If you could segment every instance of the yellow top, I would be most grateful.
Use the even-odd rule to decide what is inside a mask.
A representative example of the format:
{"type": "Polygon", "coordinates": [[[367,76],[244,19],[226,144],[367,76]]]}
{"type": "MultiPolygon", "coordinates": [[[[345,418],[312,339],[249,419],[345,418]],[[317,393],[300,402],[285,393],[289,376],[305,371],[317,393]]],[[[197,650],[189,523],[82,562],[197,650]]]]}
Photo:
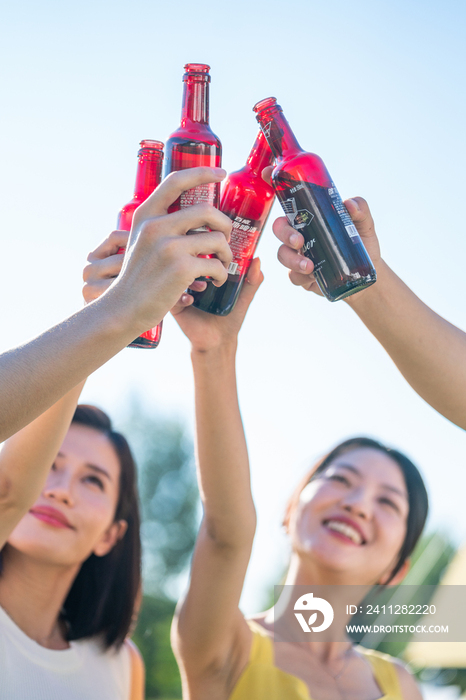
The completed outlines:
{"type": "MultiPolygon", "coordinates": [[[[249,662],[230,696],[230,700],[312,700],[305,682],[297,677],[281,670],[274,665],[274,656],[272,640],[263,627],[250,619],[248,623],[253,633],[253,638],[249,662]]],[[[359,647],[359,651],[365,656],[372,666],[374,677],[383,694],[381,700],[402,700],[401,690],[396,669],[389,655],[359,647]]]]}

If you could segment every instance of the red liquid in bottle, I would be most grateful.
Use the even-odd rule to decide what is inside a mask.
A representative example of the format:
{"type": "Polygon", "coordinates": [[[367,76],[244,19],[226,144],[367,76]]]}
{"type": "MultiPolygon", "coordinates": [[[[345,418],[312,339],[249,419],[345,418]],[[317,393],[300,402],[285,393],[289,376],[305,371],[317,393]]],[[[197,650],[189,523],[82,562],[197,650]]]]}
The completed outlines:
{"type": "MultiPolygon", "coordinates": [[[[216,167],[221,167],[222,146],[220,140],[212,131],[209,125],[209,84],[211,79],[208,65],[191,63],[185,65],[185,73],[183,77],[184,90],[182,104],[181,123],[179,128],[173,132],[167,141],[165,149],[165,175],[175,171],[201,166],[216,167]]],[[[172,212],[189,206],[201,203],[207,203],[218,208],[220,203],[220,183],[211,183],[204,185],[198,186],[183,193],[170,207],[167,211],[172,212]]],[[[188,231],[189,234],[209,230],[204,226],[188,231]]],[[[199,257],[212,257],[211,254],[199,257]]]]}
{"type": "Polygon", "coordinates": [[[194,298],[193,306],[209,313],[224,316],[232,311],[239,295],[274,200],[274,189],[262,179],[262,170],[273,162],[273,155],[262,132],[259,132],[246,164],[242,169],[230,174],[224,183],[220,207],[221,211],[231,218],[233,222],[230,243],[233,255],[233,260],[229,267],[227,280],[219,289],[210,282],[204,292],[189,291],[194,298]]]}
{"type": "Polygon", "coordinates": [[[337,301],[366,288],[376,282],[376,272],[347,210],[320,156],[303,151],[296,139],[275,98],[267,98],[256,104],[254,110],[262,130],[277,161],[272,177],[272,182],[279,200],[291,226],[301,233],[305,240],[302,253],[313,261],[315,278],[324,296],[331,301],[337,301]]]}
{"type": "MultiPolygon", "coordinates": [[[[148,140],[144,140],[139,143],[141,147],[138,153],[138,163],[134,195],[132,200],[120,210],[117,221],[117,230],[130,231],[135,210],[143,203],[161,182],[161,176],[163,156],[163,142],[148,140]]],[[[162,329],[162,323],[144,333],[131,343],[128,347],[149,348],[156,348],[160,341],[162,329]]],[[[118,253],[124,253],[126,249],[120,248],[118,253]]]]}

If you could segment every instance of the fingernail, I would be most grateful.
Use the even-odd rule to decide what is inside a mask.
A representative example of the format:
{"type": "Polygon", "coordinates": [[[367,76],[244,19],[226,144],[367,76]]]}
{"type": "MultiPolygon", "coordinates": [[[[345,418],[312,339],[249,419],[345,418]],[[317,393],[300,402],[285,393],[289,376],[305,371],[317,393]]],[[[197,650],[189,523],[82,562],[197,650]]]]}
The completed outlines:
{"type": "Polygon", "coordinates": [[[212,168],[212,172],[213,171],[215,175],[225,177],[227,173],[226,172],[223,168],[219,168],[216,167],[212,168]]]}
{"type": "Polygon", "coordinates": [[[357,211],[360,211],[358,203],[355,199],[351,199],[351,200],[355,207],[357,211]]]}
{"type": "Polygon", "coordinates": [[[293,233],[292,235],[291,233],[289,240],[292,246],[298,245],[299,241],[299,236],[297,233],[293,233]]]}
{"type": "Polygon", "coordinates": [[[185,303],[187,302],[189,298],[188,294],[183,294],[181,298],[181,300],[184,304],[185,303]]]}
{"type": "Polygon", "coordinates": [[[304,259],[305,260],[301,260],[299,266],[301,270],[306,271],[308,266],[308,261],[304,259]]]}

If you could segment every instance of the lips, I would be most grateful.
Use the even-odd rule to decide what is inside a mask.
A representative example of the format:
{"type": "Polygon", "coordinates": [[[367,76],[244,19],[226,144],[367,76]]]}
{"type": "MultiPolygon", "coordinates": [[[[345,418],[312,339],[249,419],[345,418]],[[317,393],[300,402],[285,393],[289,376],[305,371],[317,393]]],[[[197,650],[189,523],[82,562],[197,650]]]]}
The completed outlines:
{"type": "Polygon", "coordinates": [[[359,546],[366,544],[367,540],[363,531],[359,525],[350,519],[342,516],[337,516],[331,517],[323,521],[323,525],[329,530],[359,546]]]}
{"type": "Polygon", "coordinates": [[[35,506],[28,512],[32,515],[43,522],[58,528],[65,528],[74,529],[64,514],[57,509],[47,506],[35,506]]]}

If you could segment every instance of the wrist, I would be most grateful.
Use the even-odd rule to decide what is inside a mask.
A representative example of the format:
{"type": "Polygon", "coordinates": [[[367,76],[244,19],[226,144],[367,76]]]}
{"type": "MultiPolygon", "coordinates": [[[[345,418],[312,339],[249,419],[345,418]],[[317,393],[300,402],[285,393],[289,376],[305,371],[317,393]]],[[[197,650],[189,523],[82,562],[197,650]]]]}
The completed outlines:
{"type": "Polygon", "coordinates": [[[115,341],[121,343],[123,347],[149,328],[142,330],[141,325],[137,320],[136,315],[131,307],[128,303],[123,303],[117,290],[109,289],[106,293],[86,306],[83,311],[88,314],[89,324],[89,330],[99,335],[115,341]]]}
{"type": "Polygon", "coordinates": [[[109,288],[96,302],[102,304],[102,314],[104,321],[110,332],[116,335],[121,335],[129,338],[128,343],[132,342],[137,337],[160,323],[164,315],[162,311],[157,315],[157,311],[152,304],[151,309],[150,320],[145,320],[141,316],[141,306],[139,302],[132,297],[131,290],[125,290],[123,285],[119,284],[109,288]],[[159,315],[159,320],[151,320],[158,317],[159,315]]]}
{"type": "Polygon", "coordinates": [[[344,300],[353,310],[357,312],[364,309],[367,305],[371,305],[375,302],[383,297],[385,292],[386,286],[389,281],[391,270],[382,258],[380,258],[377,263],[376,269],[377,277],[377,281],[368,288],[362,291],[348,297],[344,300]]]}
{"type": "Polygon", "coordinates": [[[211,364],[213,363],[234,361],[236,356],[237,346],[237,339],[235,338],[234,340],[226,341],[214,346],[208,348],[199,346],[192,346],[191,351],[191,356],[193,363],[206,363],[211,364]]]}

